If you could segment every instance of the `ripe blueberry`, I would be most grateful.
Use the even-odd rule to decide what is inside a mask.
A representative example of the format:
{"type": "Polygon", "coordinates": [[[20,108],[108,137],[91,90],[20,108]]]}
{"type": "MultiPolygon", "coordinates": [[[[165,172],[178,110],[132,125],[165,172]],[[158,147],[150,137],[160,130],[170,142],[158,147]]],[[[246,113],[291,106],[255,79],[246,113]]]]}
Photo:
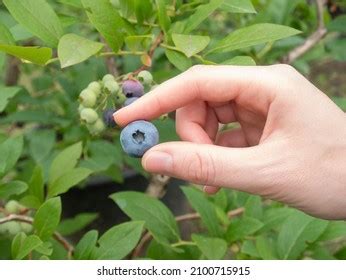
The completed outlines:
{"type": "Polygon", "coordinates": [[[80,117],[82,121],[84,121],[88,124],[92,124],[96,122],[98,118],[98,115],[96,111],[90,108],[84,108],[80,113],[80,117]]]}
{"type": "Polygon", "coordinates": [[[124,151],[129,155],[133,157],[142,157],[147,150],[159,143],[159,133],[156,127],[152,123],[145,121],[134,121],[128,125],[121,131],[120,138],[121,145],[124,151]]]}
{"type": "Polygon", "coordinates": [[[116,124],[114,120],[113,115],[116,111],[115,109],[108,109],[103,112],[103,120],[107,127],[112,128],[113,128],[117,125],[116,124]]]}
{"type": "Polygon", "coordinates": [[[151,73],[149,71],[145,70],[144,70],[140,72],[137,77],[142,83],[143,81],[143,84],[147,85],[151,85],[153,81],[153,77],[151,73]]]}
{"type": "Polygon", "coordinates": [[[123,107],[125,107],[131,104],[140,98],[136,97],[130,97],[132,98],[127,98],[123,105],[123,107]]]}
{"type": "Polygon", "coordinates": [[[91,108],[95,106],[96,104],[96,99],[97,99],[96,95],[93,90],[88,89],[84,89],[80,94],[79,97],[80,101],[83,106],[87,108],[91,108]]]}
{"type": "Polygon", "coordinates": [[[142,84],[139,81],[135,80],[125,80],[122,86],[122,90],[124,94],[127,98],[134,97],[141,97],[144,93],[144,88],[142,84]]]}

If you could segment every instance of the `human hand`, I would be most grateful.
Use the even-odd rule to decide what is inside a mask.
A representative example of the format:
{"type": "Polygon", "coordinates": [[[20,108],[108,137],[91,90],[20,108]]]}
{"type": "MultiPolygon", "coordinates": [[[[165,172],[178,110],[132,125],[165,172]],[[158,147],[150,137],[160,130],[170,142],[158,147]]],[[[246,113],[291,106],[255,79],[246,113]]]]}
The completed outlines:
{"type": "Polygon", "coordinates": [[[149,172],[163,174],[183,179],[194,183],[207,185],[205,192],[214,193],[221,186],[260,195],[289,204],[317,217],[333,219],[346,219],[346,118],[344,113],[326,96],[289,65],[275,65],[262,67],[210,66],[196,66],[182,74],[164,83],[131,105],[120,110],[114,115],[116,122],[122,126],[139,119],[150,120],[168,112],[176,110],[176,130],[183,142],[172,142],[160,144],[147,151],[142,160],[143,167],[149,172]],[[240,128],[219,132],[219,124],[227,124],[236,122],[240,123],[240,128]]]}

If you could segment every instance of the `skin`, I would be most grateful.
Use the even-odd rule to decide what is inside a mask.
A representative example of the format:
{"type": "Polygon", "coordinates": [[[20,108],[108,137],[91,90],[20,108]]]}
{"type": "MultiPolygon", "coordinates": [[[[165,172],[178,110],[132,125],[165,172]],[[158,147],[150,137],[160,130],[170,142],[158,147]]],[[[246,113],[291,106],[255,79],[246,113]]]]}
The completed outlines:
{"type": "Polygon", "coordinates": [[[142,160],[143,167],[150,172],[168,175],[206,186],[204,190],[211,194],[216,192],[220,186],[255,194],[286,203],[316,217],[331,219],[346,219],[346,115],[324,94],[289,65],[275,65],[270,66],[241,67],[235,66],[195,66],[182,74],[164,83],[134,103],[116,112],[115,121],[122,126],[139,119],[150,120],[168,112],[176,110],[176,130],[183,141],[163,143],[147,151],[142,160]],[[219,132],[220,124],[239,123],[240,128],[219,132]]]}

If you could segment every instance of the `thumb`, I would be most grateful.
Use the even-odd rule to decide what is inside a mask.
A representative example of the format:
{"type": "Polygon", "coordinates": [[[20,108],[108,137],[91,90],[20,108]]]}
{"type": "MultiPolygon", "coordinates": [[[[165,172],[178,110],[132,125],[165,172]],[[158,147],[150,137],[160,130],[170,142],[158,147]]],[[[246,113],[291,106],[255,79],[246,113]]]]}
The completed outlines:
{"type": "Polygon", "coordinates": [[[260,193],[259,188],[264,185],[269,179],[263,177],[263,169],[267,175],[267,169],[271,166],[270,151],[269,147],[258,146],[246,148],[233,148],[204,144],[198,144],[187,142],[170,142],[158,145],[148,151],[144,156],[142,160],[143,167],[149,172],[162,174],[178,178],[198,184],[202,184],[210,186],[217,186],[232,187],[232,188],[253,193],[260,193]]]}

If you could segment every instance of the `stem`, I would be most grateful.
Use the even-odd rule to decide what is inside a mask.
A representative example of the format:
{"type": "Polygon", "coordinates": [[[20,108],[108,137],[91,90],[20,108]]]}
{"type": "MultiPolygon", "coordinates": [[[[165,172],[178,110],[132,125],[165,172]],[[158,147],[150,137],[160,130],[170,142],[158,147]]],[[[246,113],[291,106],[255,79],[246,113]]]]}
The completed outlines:
{"type": "Polygon", "coordinates": [[[181,240],[181,241],[171,244],[172,247],[178,247],[187,245],[196,246],[196,243],[191,241],[187,241],[181,240]]]}
{"type": "Polygon", "coordinates": [[[103,57],[112,56],[116,56],[133,55],[140,56],[145,54],[145,52],[141,51],[121,51],[121,50],[117,52],[104,52],[99,54],[99,56],[103,57]]]}
{"type": "MultiPolygon", "coordinates": [[[[63,237],[60,233],[56,232],[53,233],[53,238],[63,246],[67,252],[67,255],[68,259],[71,259],[73,254],[74,248],[72,244],[70,244],[68,240],[63,237]]],[[[3,224],[12,221],[16,221],[30,224],[32,225],[34,221],[33,218],[26,216],[14,214],[12,214],[8,216],[0,219],[0,224],[3,224]]]]}

